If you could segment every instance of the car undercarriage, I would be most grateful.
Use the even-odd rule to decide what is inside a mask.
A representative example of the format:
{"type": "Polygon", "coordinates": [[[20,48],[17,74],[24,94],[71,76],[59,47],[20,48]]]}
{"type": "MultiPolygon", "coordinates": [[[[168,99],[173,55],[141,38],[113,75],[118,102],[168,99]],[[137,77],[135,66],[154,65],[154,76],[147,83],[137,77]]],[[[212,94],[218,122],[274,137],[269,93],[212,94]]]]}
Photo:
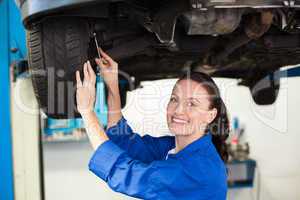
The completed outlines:
{"type": "MultiPolygon", "coordinates": [[[[82,63],[88,59],[93,61],[97,54],[92,34],[96,33],[100,46],[119,63],[119,69],[135,79],[134,87],[138,86],[141,81],[177,77],[179,73],[188,70],[204,72],[216,77],[240,78],[240,84],[249,87],[254,100],[257,104],[264,105],[274,103],[279,89],[279,81],[274,79],[273,73],[283,66],[300,64],[300,1],[264,0],[212,0],[208,1],[198,0],[185,1],[181,0],[141,1],[136,0],[110,1],[86,1],[79,3],[74,0],[74,4],[53,6],[50,0],[47,9],[36,8],[36,13],[30,13],[35,9],[30,7],[30,1],[19,2],[23,15],[24,24],[28,31],[29,64],[33,79],[34,88],[40,104],[48,115],[57,118],[63,118],[72,116],[65,111],[58,112],[56,108],[59,103],[56,99],[51,104],[55,105],[50,113],[49,108],[49,84],[54,85],[60,82],[74,81],[74,74],[77,69],[81,69],[82,63]],[[257,82],[268,76],[268,85],[257,89],[257,82]],[[53,82],[45,81],[44,74],[50,75],[49,69],[54,69],[53,82]],[[56,75],[58,70],[64,70],[63,76],[56,75]],[[40,73],[43,69],[45,73],[40,73]]],[[[56,86],[53,90],[53,95],[58,96],[62,94],[56,86]]],[[[68,97],[65,93],[62,98],[65,102],[68,97]]]]}

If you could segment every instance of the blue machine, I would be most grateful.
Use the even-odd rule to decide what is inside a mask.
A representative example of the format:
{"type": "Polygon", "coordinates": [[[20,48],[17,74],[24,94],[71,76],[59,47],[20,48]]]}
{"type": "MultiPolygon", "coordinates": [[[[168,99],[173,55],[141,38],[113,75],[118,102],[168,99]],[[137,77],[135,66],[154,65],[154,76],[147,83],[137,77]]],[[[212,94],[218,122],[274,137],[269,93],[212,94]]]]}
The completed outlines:
{"type": "Polygon", "coordinates": [[[1,43],[0,54],[1,94],[1,100],[0,113],[1,117],[0,130],[1,130],[0,137],[0,184],[0,200],[14,200],[13,177],[12,145],[11,134],[11,125],[10,102],[10,66],[14,63],[16,63],[26,58],[26,54],[25,32],[21,20],[20,12],[16,6],[14,1],[10,0],[2,0],[0,3],[0,35],[1,43]]]}

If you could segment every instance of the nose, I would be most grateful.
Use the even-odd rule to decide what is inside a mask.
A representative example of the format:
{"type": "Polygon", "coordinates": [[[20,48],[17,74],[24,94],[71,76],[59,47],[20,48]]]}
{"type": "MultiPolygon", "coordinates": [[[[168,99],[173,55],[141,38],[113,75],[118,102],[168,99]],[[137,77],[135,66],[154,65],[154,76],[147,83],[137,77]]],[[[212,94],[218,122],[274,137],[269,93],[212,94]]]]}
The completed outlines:
{"type": "Polygon", "coordinates": [[[183,103],[178,103],[176,106],[175,110],[175,114],[179,114],[177,115],[182,114],[185,112],[185,107],[183,103]]]}

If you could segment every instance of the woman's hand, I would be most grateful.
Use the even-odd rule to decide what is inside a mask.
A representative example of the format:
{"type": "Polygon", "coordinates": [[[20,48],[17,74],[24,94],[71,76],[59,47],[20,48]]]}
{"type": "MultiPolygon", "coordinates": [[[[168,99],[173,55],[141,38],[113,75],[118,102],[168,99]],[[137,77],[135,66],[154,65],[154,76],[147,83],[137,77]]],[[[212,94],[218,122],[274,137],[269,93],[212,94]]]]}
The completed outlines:
{"type": "Polygon", "coordinates": [[[102,58],[100,59],[96,58],[95,60],[97,64],[100,68],[100,73],[103,78],[108,90],[107,101],[108,110],[107,123],[107,127],[110,127],[115,124],[120,120],[122,116],[121,111],[121,103],[119,90],[118,75],[118,63],[116,63],[113,59],[100,49],[99,48],[102,58]]]}
{"type": "Polygon", "coordinates": [[[82,115],[89,114],[93,112],[94,108],[96,89],[95,90],[96,76],[93,70],[89,61],[85,63],[84,62],[83,70],[84,74],[84,78],[83,83],[80,77],[80,72],[76,70],[76,83],[77,81],[76,87],[77,85],[76,94],[77,106],[78,112],[82,115]]]}
{"type": "Polygon", "coordinates": [[[117,88],[118,88],[118,63],[114,61],[111,57],[100,49],[100,53],[102,57],[103,58],[96,58],[95,60],[97,64],[100,68],[100,74],[103,78],[107,86],[109,91],[113,90],[117,88]]]}

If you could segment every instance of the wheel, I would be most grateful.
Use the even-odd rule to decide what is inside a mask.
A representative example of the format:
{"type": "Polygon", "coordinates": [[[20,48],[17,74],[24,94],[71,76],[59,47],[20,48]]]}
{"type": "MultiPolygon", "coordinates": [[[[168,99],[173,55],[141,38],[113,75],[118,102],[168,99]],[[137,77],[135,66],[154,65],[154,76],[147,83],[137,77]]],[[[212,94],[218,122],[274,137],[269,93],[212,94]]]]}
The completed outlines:
{"type": "Polygon", "coordinates": [[[29,67],[32,79],[35,94],[42,110],[48,117],[60,119],[65,118],[75,118],[80,116],[76,108],[76,97],[75,99],[76,83],[75,74],[76,70],[80,70],[82,73],[82,64],[88,59],[89,37],[89,27],[85,20],[73,18],[51,18],[37,25],[31,30],[27,30],[27,40],[29,67]]]}

